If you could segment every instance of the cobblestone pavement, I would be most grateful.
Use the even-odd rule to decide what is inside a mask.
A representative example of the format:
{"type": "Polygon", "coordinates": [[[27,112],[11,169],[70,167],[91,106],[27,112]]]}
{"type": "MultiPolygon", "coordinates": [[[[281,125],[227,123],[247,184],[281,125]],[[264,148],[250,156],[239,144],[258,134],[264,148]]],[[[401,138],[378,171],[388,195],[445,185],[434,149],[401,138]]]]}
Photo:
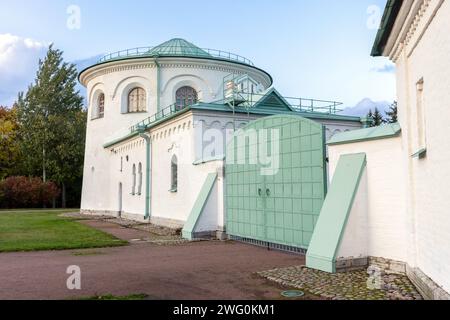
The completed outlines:
{"type": "Polygon", "coordinates": [[[307,268],[303,266],[292,267],[277,269],[257,273],[262,277],[282,285],[294,287],[325,298],[335,300],[422,300],[421,296],[406,276],[397,274],[381,274],[381,280],[374,284],[379,284],[378,289],[371,290],[368,285],[369,275],[366,271],[356,271],[344,273],[331,274],[320,271],[307,268]]]}

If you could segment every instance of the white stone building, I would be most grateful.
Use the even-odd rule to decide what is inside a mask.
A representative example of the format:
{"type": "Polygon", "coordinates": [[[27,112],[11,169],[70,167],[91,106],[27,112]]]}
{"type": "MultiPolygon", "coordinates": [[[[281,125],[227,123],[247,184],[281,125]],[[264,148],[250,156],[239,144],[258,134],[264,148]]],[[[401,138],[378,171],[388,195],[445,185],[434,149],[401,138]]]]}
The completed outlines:
{"type": "Polygon", "coordinates": [[[299,115],[325,125],[328,139],[337,133],[362,127],[359,117],[340,116],[336,114],[338,103],[305,99],[284,98],[272,87],[273,81],[271,76],[243,57],[218,50],[201,49],[182,39],[173,39],[156,47],[132,49],[109,55],[80,73],[79,80],[87,89],[89,107],[82,201],[82,213],[120,216],[171,227],[185,227],[193,212],[200,204],[202,213],[201,218],[191,229],[197,235],[222,234],[226,229],[225,221],[226,209],[224,195],[224,162],[226,143],[236,130],[259,118],[278,114],[299,115]],[[206,195],[202,191],[211,173],[218,173],[206,195]]]}
{"type": "Polygon", "coordinates": [[[319,219],[307,258],[309,266],[329,271],[356,266],[371,261],[397,272],[405,272],[418,287],[424,296],[431,299],[449,299],[450,285],[450,168],[450,141],[447,136],[449,127],[450,109],[450,2],[442,0],[389,0],[373,50],[372,55],[389,57],[397,66],[398,123],[374,129],[365,129],[337,135],[328,143],[330,163],[330,171],[333,181],[319,219]],[[342,208],[342,215],[327,212],[327,206],[337,202],[332,197],[341,196],[341,200],[350,194],[348,205],[342,208]],[[355,184],[351,186],[341,179],[342,173],[353,171],[355,184]],[[329,225],[338,226],[330,231],[329,225]],[[341,193],[337,192],[335,187],[340,187],[341,193]],[[346,187],[347,193],[341,191],[346,187]]]}

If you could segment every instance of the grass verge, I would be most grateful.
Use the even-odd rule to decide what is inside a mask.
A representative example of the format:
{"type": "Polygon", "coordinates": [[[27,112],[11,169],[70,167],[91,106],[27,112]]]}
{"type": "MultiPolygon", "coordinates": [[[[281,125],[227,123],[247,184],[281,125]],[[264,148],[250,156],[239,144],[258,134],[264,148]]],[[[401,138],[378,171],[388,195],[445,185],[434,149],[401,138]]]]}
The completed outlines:
{"type": "Polygon", "coordinates": [[[71,211],[55,210],[25,210],[21,211],[0,211],[0,252],[14,252],[29,251],[52,250],[81,249],[111,247],[126,245],[128,242],[117,239],[113,236],[85,225],[79,223],[72,219],[58,216],[62,213],[71,211]]]}

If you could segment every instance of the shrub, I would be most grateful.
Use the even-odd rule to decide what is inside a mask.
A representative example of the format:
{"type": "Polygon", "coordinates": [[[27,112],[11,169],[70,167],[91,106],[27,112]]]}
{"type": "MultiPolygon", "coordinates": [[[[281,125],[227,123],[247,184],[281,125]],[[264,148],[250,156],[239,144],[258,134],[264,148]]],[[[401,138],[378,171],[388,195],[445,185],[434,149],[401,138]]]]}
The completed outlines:
{"type": "Polygon", "coordinates": [[[43,182],[42,179],[35,177],[10,177],[0,182],[0,207],[5,208],[36,208],[51,205],[53,200],[59,196],[60,191],[56,184],[52,182],[43,182]]]}

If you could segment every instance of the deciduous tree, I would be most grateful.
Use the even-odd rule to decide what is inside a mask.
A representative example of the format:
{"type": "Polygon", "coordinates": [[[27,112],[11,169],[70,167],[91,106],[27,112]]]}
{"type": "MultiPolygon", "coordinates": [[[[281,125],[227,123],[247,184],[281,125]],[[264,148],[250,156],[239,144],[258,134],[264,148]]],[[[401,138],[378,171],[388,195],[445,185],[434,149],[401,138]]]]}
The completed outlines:
{"type": "Polygon", "coordinates": [[[77,75],[75,65],[63,62],[63,52],[50,46],[45,58],[39,61],[39,66],[34,83],[30,85],[26,94],[20,93],[17,104],[20,131],[21,149],[23,156],[24,174],[31,176],[41,175],[44,182],[51,180],[59,184],[62,190],[62,207],[65,207],[66,191],[67,184],[79,180],[82,173],[85,135],[85,123],[86,115],[83,109],[83,98],[76,89],[77,75]]]}
{"type": "Polygon", "coordinates": [[[17,108],[14,107],[10,109],[6,107],[0,106],[0,181],[8,176],[12,175],[16,172],[19,155],[19,145],[17,141],[17,132],[18,128],[17,119],[17,108]]]}

